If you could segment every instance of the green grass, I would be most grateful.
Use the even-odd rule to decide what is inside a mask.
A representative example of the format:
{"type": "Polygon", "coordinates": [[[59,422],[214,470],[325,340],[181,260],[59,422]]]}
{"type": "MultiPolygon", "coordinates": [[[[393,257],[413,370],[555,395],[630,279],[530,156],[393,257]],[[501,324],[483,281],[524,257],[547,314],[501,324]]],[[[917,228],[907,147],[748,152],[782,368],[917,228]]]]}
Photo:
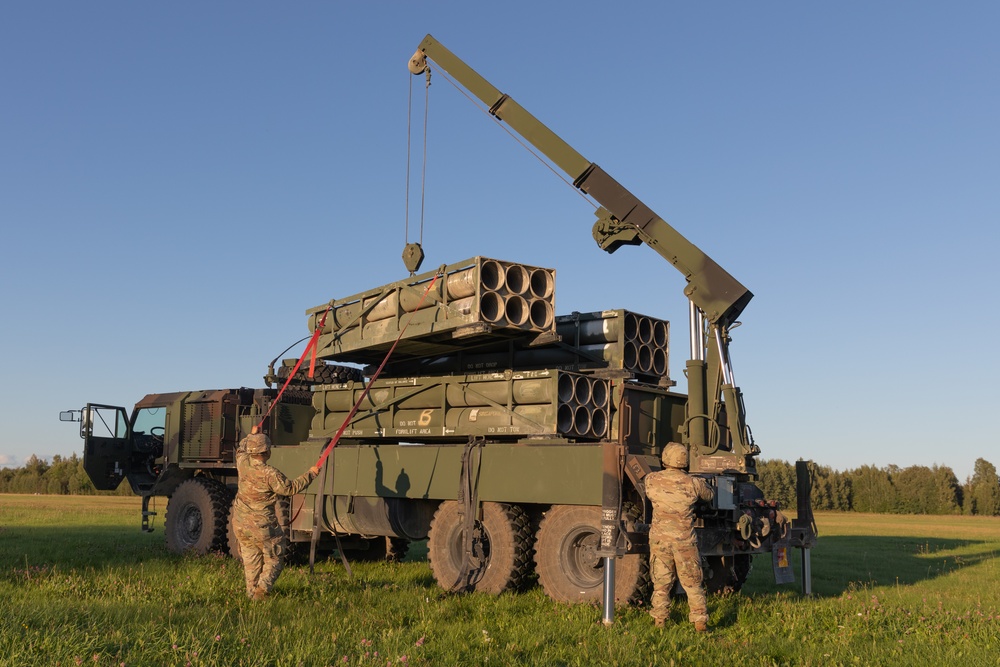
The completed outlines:
{"type": "Polygon", "coordinates": [[[356,563],[350,580],[337,561],[322,562],[312,577],[306,567],[290,567],[281,575],[272,598],[253,604],[244,597],[240,566],[224,557],[181,557],[166,553],[162,529],[150,535],[139,531],[139,499],[0,495],[0,665],[506,665],[529,664],[560,665],[709,665],[1000,665],[1000,518],[922,517],[824,513],[817,517],[821,538],[812,555],[814,598],[802,598],[799,585],[776,587],[772,582],[770,563],[759,557],[743,595],[710,599],[712,634],[698,637],[686,621],[686,603],[675,604],[672,625],[657,631],[643,608],[619,609],[614,626],[602,627],[599,607],[556,605],[537,588],[521,595],[447,595],[435,585],[422,548],[415,548],[404,564],[356,563]]]}

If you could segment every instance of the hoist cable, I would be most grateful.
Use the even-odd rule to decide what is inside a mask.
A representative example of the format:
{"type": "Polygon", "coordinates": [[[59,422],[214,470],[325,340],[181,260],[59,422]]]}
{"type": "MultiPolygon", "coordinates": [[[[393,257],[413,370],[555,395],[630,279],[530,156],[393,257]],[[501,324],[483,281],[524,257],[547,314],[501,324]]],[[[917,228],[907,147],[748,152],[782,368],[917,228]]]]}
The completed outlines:
{"type": "Polygon", "coordinates": [[[412,102],[412,76],[408,76],[409,85],[407,111],[407,132],[405,194],[404,229],[404,245],[409,243],[408,223],[409,213],[410,178],[411,164],[411,145],[412,141],[411,136],[412,102]]]}
{"type": "Polygon", "coordinates": [[[426,185],[427,163],[427,144],[428,132],[429,100],[430,76],[428,71],[425,87],[425,103],[423,129],[423,150],[422,163],[421,186],[420,238],[418,243],[423,244],[423,235],[425,215],[425,199],[426,185]]]}

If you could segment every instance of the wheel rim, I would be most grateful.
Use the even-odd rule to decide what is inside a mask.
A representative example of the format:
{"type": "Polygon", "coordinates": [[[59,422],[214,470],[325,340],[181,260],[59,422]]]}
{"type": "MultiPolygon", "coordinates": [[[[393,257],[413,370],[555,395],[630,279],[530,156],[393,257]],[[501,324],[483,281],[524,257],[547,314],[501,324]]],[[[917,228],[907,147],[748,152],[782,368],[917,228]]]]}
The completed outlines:
{"type": "Polygon", "coordinates": [[[203,520],[202,513],[196,505],[188,505],[183,510],[179,525],[180,529],[179,534],[180,541],[186,548],[195,545],[198,541],[201,535],[203,526],[203,520]]]}
{"type": "Polygon", "coordinates": [[[562,561],[565,565],[565,573],[568,579],[581,588],[591,588],[603,581],[603,561],[598,555],[600,536],[598,532],[588,527],[580,527],[566,535],[562,542],[561,547],[563,555],[562,561]]]}
{"type": "MultiPolygon", "coordinates": [[[[490,541],[488,532],[483,528],[482,522],[476,520],[473,532],[472,553],[469,565],[472,583],[477,583],[487,571],[490,560],[490,541]]],[[[450,542],[449,554],[455,569],[460,570],[464,557],[465,531],[457,526],[450,542]]]]}

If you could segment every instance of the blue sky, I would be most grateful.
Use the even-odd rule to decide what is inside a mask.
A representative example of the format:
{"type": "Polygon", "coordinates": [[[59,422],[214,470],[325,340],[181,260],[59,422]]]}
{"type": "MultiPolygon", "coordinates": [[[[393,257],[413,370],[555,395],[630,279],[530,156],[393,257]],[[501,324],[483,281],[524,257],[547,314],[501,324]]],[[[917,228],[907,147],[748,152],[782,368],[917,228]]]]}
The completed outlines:
{"type": "MultiPolygon", "coordinates": [[[[58,412],[90,401],[130,406],[146,393],[259,385],[268,361],[305,334],[305,309],[404,277],[408,58],[429,32],[646,202],[754,292],[732,346],[736,379],[745,392],[749,421],[765,458],[808,458],[842,470],[860,465],[949,465],[964,480],[978,456],[1000,464],[991,396],[1000,367],[996,346],[1000,183],[1000,5],[991,2],[693,3],[244,2],[236,3],[37,2],[0,6],[0,219],[3,242],[0,343],[7,354],[0,464],[81,451],[75,425],[58,422],[58,412]]],[[[628,247],[608,256],[591,241],[592,209],[439,77],[431,90],[424,244],[427,268],[480,254],[557,269],[556,312],[628,308],[673,322],[671,373],[680,380],[687,348],[683,279],[650,249],[628,247]]]]}

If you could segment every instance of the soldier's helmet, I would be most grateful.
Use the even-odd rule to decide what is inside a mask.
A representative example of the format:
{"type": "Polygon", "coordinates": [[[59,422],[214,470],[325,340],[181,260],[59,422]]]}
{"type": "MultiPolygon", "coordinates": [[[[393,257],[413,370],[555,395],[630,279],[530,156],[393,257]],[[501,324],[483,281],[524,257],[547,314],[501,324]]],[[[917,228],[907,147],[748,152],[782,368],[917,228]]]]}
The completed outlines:
{"type": "Polygon", "coordinates": [[[687,468],[689,461],[687,449],[683,445],[676,443],[669,443],[662,452],[661,459],[664,466],[681,469],[687,468]]]}
{"type": "Polygon", "coordinates": [[[271,442],[267,435],[259,433],[246,436],[246,451],[250,454],[263,454],[269,451],[271,446],[271,442]]]}

